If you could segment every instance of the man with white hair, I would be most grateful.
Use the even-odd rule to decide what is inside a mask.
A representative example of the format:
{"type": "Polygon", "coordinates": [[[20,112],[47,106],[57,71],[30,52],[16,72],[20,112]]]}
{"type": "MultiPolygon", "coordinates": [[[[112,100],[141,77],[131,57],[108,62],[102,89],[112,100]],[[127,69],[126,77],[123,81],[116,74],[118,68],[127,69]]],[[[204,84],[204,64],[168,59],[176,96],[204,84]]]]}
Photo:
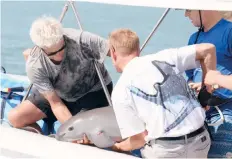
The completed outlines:
{"type": "Polygon", "coordinates": [[[109,49],[107,40],[91,33],[69,28],[62,28],[62,25],[59,21],[52,17],[43,17],[34,21],[30,30],[30,35],[31,39],[36,46],[30,52],[27,58],[26,71],[29,79],[36,89],[29,97],[15,108],[9,112],[8,118],[11,124],[15,127],[20,128],[32,124],[41,119],[44,119],[52,123],[57,120],[61,123],[63,123],[83,109],[91,109],[109,105],[98,76],[94,66],[94,62],[96,60],[100,69],[110,94],[112,91],[112,81],[103,63],[104,59],[108,55],[109,49]]]}

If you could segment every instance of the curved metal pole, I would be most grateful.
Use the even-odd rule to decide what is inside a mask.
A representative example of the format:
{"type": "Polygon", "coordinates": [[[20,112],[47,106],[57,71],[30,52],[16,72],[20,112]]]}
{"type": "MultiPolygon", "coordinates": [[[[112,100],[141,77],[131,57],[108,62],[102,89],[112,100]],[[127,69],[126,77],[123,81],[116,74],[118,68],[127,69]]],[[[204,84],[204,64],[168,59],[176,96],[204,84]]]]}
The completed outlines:
{"type": "MultiPolygon", "coordinates": [[[[110,106],[113,106],[112,103],[108,90],[105,83],[104,79],[100,70],[96,61],[94,61],[94,65],[96,70],[102,86],[107,99],[110,106]]],[[[76,20],[77,20],[79,27],[83,32],[83,30],[82,26],[80,22],[80,17],[79,17],[75,7],[73,1],[69,1],[69,3],[71,6],[74,12],[76,20]]]]}
{"type": "Polygon", "coordinates": [[[79,27],[82,32],[83,30],[83,28],[81,24],[79,15],[76,9],[73,1],[69,1],[69,3],[71,6],[74,12],[75,17],[77,21],[79,27]]]}
{"type": "MultiPolygon", "coordinates": [[[[33,86],[32,82],[30,85],[31,86],[29,86],[27,91],[23,99],[21,100],[24,101],[25,101],[29,95],[30,92],[33,86]]],[[[36,48],[35,46],[34,48],[36,48]]]]}
{"type": "Polygon", "coordinates": [[[154,33],[158,28],[161,23],[168,13],[170,9],[171,8],[167,8],[159,20],[156,24],[152,31],[149,35],[148,37],[143,44],[140,50],[142,53],[142,51],[146,45],[147,43],[150,39],[154,33]]]}
{"type": "MultiPolygon", "coordinates": [[[[62,22],[63,19],[68,9],[68,4],[65,4],[65,5],[61,14],[59,21],[62,22]]],[[[32,82],[29,86],[25,96],[24,97],[22,101],[22,102],[26,100],[29,95],[30,92],[33,86],[32,82]]],[[[38,47],[36,46],[34,46],[32,50],[33,51],[38,47]]]]}
{"type": "Polygon", "coordinates": [[[68,4],[66,3],[60,16],[59,21],[62,22],[65,15],[68,9],[68,4]]]}
{"type": "Polygon", "coordinates": [[[109,93],[104,80],[101,72],[98,66],[96,61],[94,61],[95,68],[99,77],[101,83],[103,87],[103,89],[107,98],[108,102],[110,106],[113,106],[109,93]]]}

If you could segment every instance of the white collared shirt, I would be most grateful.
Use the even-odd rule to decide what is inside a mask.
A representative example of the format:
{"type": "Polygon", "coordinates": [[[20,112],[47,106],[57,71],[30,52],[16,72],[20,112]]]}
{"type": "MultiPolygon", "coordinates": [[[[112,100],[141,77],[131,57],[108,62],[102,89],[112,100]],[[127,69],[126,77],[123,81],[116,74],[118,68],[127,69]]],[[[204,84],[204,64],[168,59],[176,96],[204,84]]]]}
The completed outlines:
{"type": "Polygon", "coordinates": [[[112,93],[112,100],[115,113],[122,137],[125,138],[135,135],[147,130],[148,134],[146,138],[147,141],[161,137],[172,137],[184,135],[194,131],[203,126],[205,117],[205,112],[192,94],[191,94],[186,82],[182,74],[185,70],[199,67],[199,62],[196,62],[195,58],[196,54],[196,50],[194,45],[173,49],[167,49],[154,54],[141,57],[136,57],[127,64],[112,93]],[[159,69],[160,67],[163,71],[163,75],[159,69]]]}

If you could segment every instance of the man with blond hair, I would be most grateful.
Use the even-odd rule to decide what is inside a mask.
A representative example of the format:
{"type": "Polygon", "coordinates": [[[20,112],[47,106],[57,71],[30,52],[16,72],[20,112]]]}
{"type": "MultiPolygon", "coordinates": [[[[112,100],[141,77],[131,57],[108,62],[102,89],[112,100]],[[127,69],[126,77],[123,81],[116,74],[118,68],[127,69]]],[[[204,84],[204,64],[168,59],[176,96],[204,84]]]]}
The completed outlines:
{"type": "Polygon", "coordinates": [[[167,157],[176,158],[184,157],[201,158],[206,158],[210,145],[210,139],[208,131],[204,128],[205,112],[196,99],[194,95],[190,90],[182,74],[185,70],[202,66],[204,74],[210,70],[216,70],[216,57],[214,44],[202,44],[164,50],[155,54],[139,57],[140,54],[139,39],[135,32],[127,29],[119,29],[110,33],[109,40],[110,50],[112,61],[117,71],[122,73],[122,74],[112,92],[112,102],[119,128],[124,141],[115,144],[112,148],[117,151],[130,151],[135,149],[142,148],[141,153],[144,158],[163,158],[167,157]]]}
{"type": "Polygon", "coordinates": [[[103,63],[105,58],[109,52],[108,41],[91,33],[69,28],[63,28],[61,23],[56,19],[52,17],[43,17],[34,21],[30,30],[30,36],[33,43],[37,46],[30,50],[28,50],[24,53],[27,60],[26,71],[29,79],[36,89],[29,97],[14,109],[10,111],[8,116],[11,124],[15,127],[20,128],[32,124],[41,119],[52,123],[58,119],[61,124],[83,109],[91,109],[109,105],[105,95],[98,76],[94,66],[94,61],[98,61],[97,62],[110,94],[112,90],[112,81],[103,63]],[[30,52],[29,56],[27,53],[30,52]]]}

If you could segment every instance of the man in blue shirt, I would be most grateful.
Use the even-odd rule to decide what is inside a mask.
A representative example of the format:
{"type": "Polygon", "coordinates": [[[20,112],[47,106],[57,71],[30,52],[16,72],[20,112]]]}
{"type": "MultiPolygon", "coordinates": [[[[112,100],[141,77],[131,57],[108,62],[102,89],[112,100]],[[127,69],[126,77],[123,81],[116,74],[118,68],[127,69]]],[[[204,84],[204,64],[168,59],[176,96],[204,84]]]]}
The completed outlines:
{"type": "MultiPolygon", "coordinates": [[[[209,152],[208,157],[232,157],[232,91],[224,88],[220,88],[216,90],[211,94],[209,94],[203,89],[202,84],[202,69],[194,69],[186,71],[186,74],[189,85],[198,92],[201,90],[200,97],[204,99],[205,105],[214,106],[218,106],[223,115],[224,119],[223,124],[218,124],[221,117],[218,111],[214,107],[210,107],[210,110],[207,111],[207,116],[206,120],[210,126],[209,127],[210,131],[212,135],[212,143],[211,148],[209,152]]],[[[190,10],[186,10],[185,16],[189,18],[195,27],[200,27],[199,31],[191,35],[190,39],[188,44],[211,43],[216,46],[217,58],[217,69],[221,74],[226,75],[232,75],[232,23],[222,18],[221,12],[215,11],[206,11],[190,10]]]]}

